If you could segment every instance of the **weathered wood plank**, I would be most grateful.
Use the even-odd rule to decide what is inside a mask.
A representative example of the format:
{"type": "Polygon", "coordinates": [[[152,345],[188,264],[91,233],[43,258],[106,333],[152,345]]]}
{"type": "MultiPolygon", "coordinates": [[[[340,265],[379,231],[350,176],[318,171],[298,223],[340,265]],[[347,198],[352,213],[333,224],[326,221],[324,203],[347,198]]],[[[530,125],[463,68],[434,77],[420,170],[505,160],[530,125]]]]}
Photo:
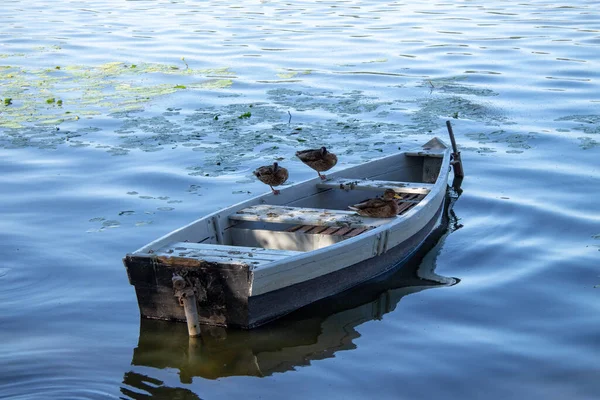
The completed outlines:
{"type": "Polygon", "coordinates": [[[222,262],[229,259],[234,263],[244,262],[259,261],[264,264],[262,261],[274,261],[293,256],[303,252],[274,249],[269,249],[258,247],[234,246],[211,244],[180,242],[175,242],[163,247],[154,253],[155,256],[178,257],[184,257],[207,261],[212,260],[222,262]]]}
{"type": "Polygon", "coordinates": [[[302,233],[310,233],[315,227],[316,226],[309,225],[305,225],[301,227],[297,232],[302,233]]]}
{"type": "Polygon", "coordinates": [[[353,237],[358,235],[362,233],[367,231],[369,229],[363,228],[357,228],[353,229],[344,236],[349,237],[353,237]]]}
{"type": "Polygon", "coordinates": [[[359,216],[355,211],[351,211],[326,209],[319,209],[295,207],[277,206],[264,204],[253,206],[240,210],[236,213],[229,216],[230,219],[242,221],[268,222],[272,223],[295,224],[323,226],[334,226],[356,228],[372,228],[387,224],[395,220],[392,218],[371,218],[359,216]]]}
{"type": "Polygon", "coordinates": [[[197,253],[190,251],[185,252],[162,255],[154,257],[162,263],[167,265],[191,267],[197,267],[201,266],[205,263],[210,263],[234,265],[247,265],[251,267],[257,267],[274,262],[276,260],[265,260],[250,258],[242,258],[213,255],[204,255],[200,253],[197,253]]]}
{"type": "Polygon", "coordinates": [[[347,227],[343,227],[336,232],[332,234],[338,236],[343,236],[345,235],[353,229],[354,228],[347,227]]]}
{"type": "Polygon", "coordinates": [[[291,228],[286,229],[286,232],[308,233],[313,234],[327,234],[342,235],[346,237],[352,237],[357,235],[368,230],[367,228],[350,228],[328,227],[326,226],[298,225],[291,228]],[[341,233],[335,233],[339,231],[341,233]]]}
{"type": "Polygon", "coordinates": [[[427,193],[431,190],[432,184],[424,183],[406,182],[386,181],[359,179],[337,178],[322,182],[317,184],[317,187],[322,189],[331,188],[338,188],[346,190],[377,190],[384,191],[389,188],[392,189],[398,193],[427,193]]]}
{"type": "Polygon", "coordinates": [[[326,235],[330,235],[334,233],[340,229],[342,228],[338,227],[328,227],[320,234],[326,235]]]}
{"type": "Polygon", "coordinates": [[[316,234],[320,234],[329,229],[327,226],[318,226],[320,227],[315,227],[312,231],[311,229],[311,233],[316,234]]]}
{"type": "Polygon", "coordinates": [[[400,201],[399,202],[399,209],[398,214],[402,214],[414,206],[419,202],[414,199],[416,199],[418,195],[414,194],[406,197],[407,198],[400,201]]]}

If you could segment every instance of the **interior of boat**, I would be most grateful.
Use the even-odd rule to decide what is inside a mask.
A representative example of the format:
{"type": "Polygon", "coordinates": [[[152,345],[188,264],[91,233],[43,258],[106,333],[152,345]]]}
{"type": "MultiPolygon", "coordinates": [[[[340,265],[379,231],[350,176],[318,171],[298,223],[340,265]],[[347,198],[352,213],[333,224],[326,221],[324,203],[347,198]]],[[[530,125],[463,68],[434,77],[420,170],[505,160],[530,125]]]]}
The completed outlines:
{"type": "Polygon", "coordinates": [[[407,152],[340,171],[324,181],[300,184],[281,191],[281,195],[270,195],[268,199],[248,204],[234,212],[221,213],[207,219],[202,219],[141,249],[137,253],[151,253],[157,256],[172,257],[231,263],[244,263],[256,268],[292,255],[325,247],[357,236],[393,220],[389,218],[368,218],[359,216],[347,207],[367,199],[382,195],[386,188],[391,188],[400,195],[398,216],[405,215],[428,195],[439,174],[446,148],[433,146],[417,152],[407,152]]]}

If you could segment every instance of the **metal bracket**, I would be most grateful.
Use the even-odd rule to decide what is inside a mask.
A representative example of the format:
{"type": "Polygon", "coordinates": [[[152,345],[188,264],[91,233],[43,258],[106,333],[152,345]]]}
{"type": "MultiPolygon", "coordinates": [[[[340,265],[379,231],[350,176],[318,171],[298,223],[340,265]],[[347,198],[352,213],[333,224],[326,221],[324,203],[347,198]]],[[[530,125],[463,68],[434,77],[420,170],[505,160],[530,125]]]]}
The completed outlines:
{"type": "Polygon", "coordinates": [[[172,278],[172,283],[175,294],[179,301],[178,303],[184,307],[188,330],[189,335],[193,337],[200,336],[200,326],[195,293],[193,289],[181,275],[174,274],[172,278]]]}

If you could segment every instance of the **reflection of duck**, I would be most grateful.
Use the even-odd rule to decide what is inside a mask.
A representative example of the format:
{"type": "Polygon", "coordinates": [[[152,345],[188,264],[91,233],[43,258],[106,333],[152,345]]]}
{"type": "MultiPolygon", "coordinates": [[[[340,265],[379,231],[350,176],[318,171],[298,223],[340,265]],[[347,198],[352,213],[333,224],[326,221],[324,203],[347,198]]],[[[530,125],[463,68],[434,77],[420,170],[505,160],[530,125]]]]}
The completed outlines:
{"type": "Polygon", "coordinates": [[[399,211],[399,206],[395,199],[399,199],[400,197],[393,189],[386,189],[382,198],[373,198],[354,205],[349,207],[351,209],[357,211],[358,214],[365,217],[384,218],[388,218],[395,217],[399,211]]]}
{"type": "Polygon", "coordinates": [[[322,180],[326,179],[325,175],[323,175],[319,172],[327,171],[337,164],[337,156],[334,154],[328,151],[324,146],[319,149],[312,149],[304,150],[296,152],[296,156],[305,164],[312,168],[312,169],[316,170],[322,180]]]}
{"type": "Polygon", "coordinates": [[[254,175],[262,182],[269,185],[274,194],[279,194],[279,190],[275,190],[272,186],[278,186],[283,184],[288,178],[288,170],[285,168],[279,166],[277,162],[274,162],[273,165],[263,166],[259,167],[254,171],[254,175]]]}

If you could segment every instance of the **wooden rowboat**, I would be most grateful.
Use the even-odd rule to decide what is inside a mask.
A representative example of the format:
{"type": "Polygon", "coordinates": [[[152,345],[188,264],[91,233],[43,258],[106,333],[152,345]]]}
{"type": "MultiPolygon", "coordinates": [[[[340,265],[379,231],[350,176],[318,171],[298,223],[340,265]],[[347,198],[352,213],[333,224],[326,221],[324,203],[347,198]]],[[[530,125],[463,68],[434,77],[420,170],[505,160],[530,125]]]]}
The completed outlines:
{"type": "Polygon", "coordinates": [[[402,152],[329,174],[326,181],[316,178],[283,188],[279,195],[264,194],[210,214],[153,242],[126,256],[124,262],[130,282],[135,288],[142,317],[157,319],[186,321],[187,300],[194,299],[192,313],[203,324],[250,329],[270,321],[306,305],[341,292],[390,270],[407,260],[440,224],[445,207],[452,153],[449,147],[437,137],[415,151],[402,152]],[[389,187],[401,195],[399,215],[393,218],[368,218],[356,215],[348,206],[383,193],[389,187]]]}

